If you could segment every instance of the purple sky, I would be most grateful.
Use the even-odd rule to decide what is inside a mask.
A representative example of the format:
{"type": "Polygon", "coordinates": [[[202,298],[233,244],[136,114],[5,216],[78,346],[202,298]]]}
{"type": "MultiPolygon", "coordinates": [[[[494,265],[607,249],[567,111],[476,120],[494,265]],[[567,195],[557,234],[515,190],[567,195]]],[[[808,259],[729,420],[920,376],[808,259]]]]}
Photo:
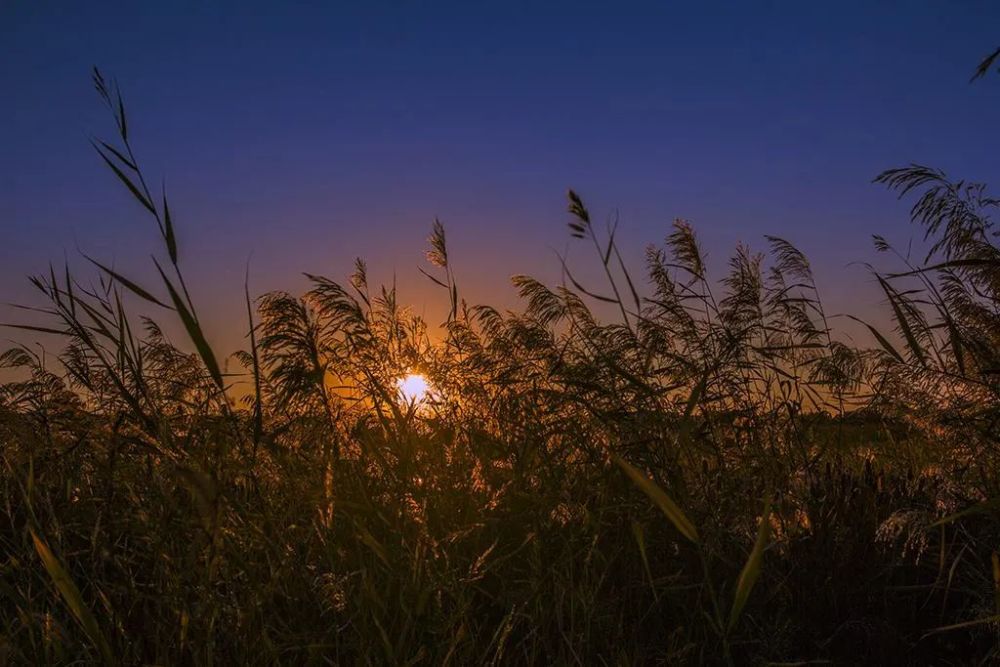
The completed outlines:
{"type": "MultiPolygon", "coordinates": [[[[565,190],[577,189],[600,221],[618,210],[621,242],[638,273],[644,244],[661,241],[675,216],[693,221],[718,271],[737,241],[764,249],[763,234],[783,235],[811,256],[829,309],[873,317],[880,301],[861,267],[848,263],[876,260],[869,237],[876,232],[904,245],[912,234],[905,205],[869,181],[884,168],[921,161],[959,178],[997,183],[995,126],[1000,103],[1000,76],[969,85],[976,63],[1000,42],[1000,6],[996,3],[743,3],[739,6],[668,3],[229,3],[36,3],[14,0],[0,8],[0,301],[32,301],[25,276],[67,256],[85,274],[76,247],[141,277],[150,276],[148,254],[158,249],[154,228],[97,159],[87,139],[113,130],[88,80],[92,64],[117,77],[129,106],[136,149],[150,176],[166,179],[193,294],[218,345],[232,350],[244,326],[241,300],[244,265],[251,255],[252,291],[304,289],[303,271],[344,278],[355,255],[367,258],[374,280],[397,279],[406,297],[434,323],[444,316],[417,270],[434,216],[446,224],[459,282],[469,300],[514,305],[509,275],[526,272],[554,282],[559,274],[552,250],[566,251],[579,267],[592,261],[586,247],[568,243],[565,190]]],[[[21,316],[0,306],[0,321],[21,316]]]]}

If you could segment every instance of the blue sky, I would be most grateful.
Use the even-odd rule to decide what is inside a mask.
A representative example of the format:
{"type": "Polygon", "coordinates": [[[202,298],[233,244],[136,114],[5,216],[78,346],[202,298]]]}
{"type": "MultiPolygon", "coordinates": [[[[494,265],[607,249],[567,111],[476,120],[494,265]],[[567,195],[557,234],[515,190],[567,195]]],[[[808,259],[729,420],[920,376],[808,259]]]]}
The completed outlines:
{"type": "Polygon", "coordinates": [[[244,266],[251,256],[252,290],[303,289],[302,271],[343,277],[357,254],[367,259],[376,278],[397,281],[420,310],[429,299],[417,270],[433,217],[445,222],[461,286],[471,300],[515,303],[507,278],[517,272],[557,280],[556,249],[582,265],[591,259],[566,234],[565,190],[577,189],[600,220],[618,211],[623,245],[639,271],[643,245],[662,240],[675,216],[691,219],[719,270],[737,241],[763,248],[763,234],[781,235],[808,252],[832,310],[873,313],[879,300],[858,262],[874,260],[869,236],[876,232],[904,244],[911,235],[906,206],[870,181],[884,168],[921,161],[961,179],[997,182],[994,126],[1000,103],[1000,75],[970,86],[968,79],[980,59],[1000,43],[1000,5],[993,3],[270,3],[36,3],[0,3],[0,302],[30,299],[25,276],[67,256],[78,267],[77,247],[144,277],[156,243],[155,230],[99,163],[87,138],[112,132],[88,78],[92,64],[118,79],[128,104],[137,153],[151,176],[168,184],[185,264],[217,341],[242,328],[240,300],[244,266]]]}

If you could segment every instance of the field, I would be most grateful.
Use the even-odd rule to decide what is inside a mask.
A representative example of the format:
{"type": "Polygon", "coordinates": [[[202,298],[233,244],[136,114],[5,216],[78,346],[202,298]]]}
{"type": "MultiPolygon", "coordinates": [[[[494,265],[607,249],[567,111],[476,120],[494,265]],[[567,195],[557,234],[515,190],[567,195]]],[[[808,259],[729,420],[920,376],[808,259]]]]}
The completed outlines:
{"type": "Polygon", "coordinates": [[[1000,659],[1000,451],[1000,256],[989,217],[996,204],[981,186],[950,182],[935,170],[917,165],[885,172],[878,181],[908,201],[933,250],[918,261],[875,238],[896,273],[872,273],[884,297],[886,326],[858,322],[871,346],[850,347],[828,321],[806,257],[783,239],[769,238],[767,254],[737,248],[724,275],[708,275],[693,226],[680,221],[637,271],[623,262],[612,231],[592,222],[584,200],[568,193],[568,233],[591,247],[604,284],[581,284],[568,266],[561,286],[515,275],[523,306],[515,313],[466,303],[449,262],[444,226],[432,227],[426,272],[451,305],[441,329],[413,315],[390,288],[369,285],[362,261],[344,281],[311,275],[308,294],[246,294],[245,349],[228,360],[207,343],[197,312],[198,286],[185,282],[178,235],[189,236],[136,160],[124,107],[114,85],[95,72],[95,85],[114,118],[117,137],[94,147],[148,220],[160,283],[143,286],[93,257],[94,284],[58,267],[32,279],[40,295],[18,332],[60,342],[59,359],[44,359],[33,346],[14,346],[0,360],[16,377],[1,387],[0,662],[11,664],[706,664],[989,664],[1000,659]],[[157,321],[180,325],[183,339],[168,341],[157,321]]]}

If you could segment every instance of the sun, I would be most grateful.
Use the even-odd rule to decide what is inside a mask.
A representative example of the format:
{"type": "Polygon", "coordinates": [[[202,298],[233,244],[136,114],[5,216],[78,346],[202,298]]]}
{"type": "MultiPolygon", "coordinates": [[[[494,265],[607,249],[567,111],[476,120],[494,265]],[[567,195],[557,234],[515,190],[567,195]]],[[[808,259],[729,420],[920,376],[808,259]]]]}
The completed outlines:
{"type": "Polygon", "coordinates": [[[400,393],[405,400],[409,402],[416,403],[422,401],[427,395],[430,388],[426,378],[420,374],[409,374],[401,378],[397,381],[397,386],[400,393]]]}

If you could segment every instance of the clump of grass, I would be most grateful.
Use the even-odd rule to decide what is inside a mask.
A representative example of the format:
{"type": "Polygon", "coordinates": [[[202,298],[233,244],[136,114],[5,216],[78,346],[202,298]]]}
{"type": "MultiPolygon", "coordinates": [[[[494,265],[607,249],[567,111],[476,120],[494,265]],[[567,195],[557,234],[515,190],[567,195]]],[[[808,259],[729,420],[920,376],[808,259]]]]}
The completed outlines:
{"type": "Polygon", "coordinates": [[[982,187],[956,184],[922,166],[886,172],[878,180],[899,191],[921,193],[912,215],[927,231],[932,253],[920,264],[900,254],[903,270],[876,275],[897,333],[871,328],[873,349],[850,347],[831,327],[807,258],[785,239],[767,238],[767,254],[738,247],[721,278],[712,277],[692,225],[678,220],[662,244],[648,247],[643,281],[621,259],[613,225],[600,231],[580,194],[569,192],[570,234],[593,247],[605,284],[584,285],[565,260],[561,285],[514,276],[524,306],[516,313],[465,303],[441,223],[432,227],[426,275],[449,295],[443,336],[432,339],[428,325],[399,302],[394,288],[373,286],[360,259],[346,282],[310,275],[306,294],[246,295],[248,348],[233,355],[246,374],[226,374],[204,334],[184,275],[177,227],[164,195],[153,197],[133,149],[126,112],[116,86],[95,71],[95,87],[116,123],[117,143],[94,141],[100,157],[157,227],[159,286],[143,286],[94,257],[98,287],[86,286],[67,269],[31,279],[45,297],[44,324],[18,325],[66,344],[56,361],[19,347],[0,357],[26,379],[0,387],[4,564],[0,565],[0,649],[11,663],[458,664],[802,663],[853,660],[862,653],[878,663],[996,659],[997,436],[997,253],[988,216],[995,204],[982,187]],[[413,370],[425,374],[436,390],[420,405],[400,399],[396,380],[413,370]],[[177,318],[186,339],[175,346],[155,319],[129,316],[132,301],[160,317],[177,318]]]}

